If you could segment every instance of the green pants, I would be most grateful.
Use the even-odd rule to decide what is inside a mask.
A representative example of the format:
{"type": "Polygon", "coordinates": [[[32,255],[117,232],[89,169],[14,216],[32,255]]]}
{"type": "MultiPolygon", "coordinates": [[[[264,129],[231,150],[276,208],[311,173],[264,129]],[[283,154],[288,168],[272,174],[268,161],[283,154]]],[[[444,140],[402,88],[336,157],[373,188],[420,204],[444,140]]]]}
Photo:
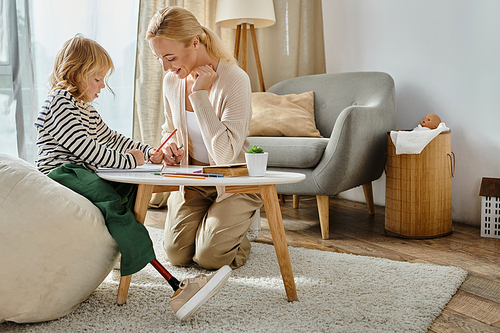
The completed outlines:
{"type": "Polygon", "coordinates": [[[150,237],[146,228],[136,220],[132,212],[138,187],[134,184],[126,184],[107,181],[99,177],[93,172],[86,170],[83,166],[72,164],[65,164],[51,171],[48,176],[52,179],[85,197],[100,209],[104,217],[106,225],[111,235],[115,240],[121,253],[121,276],[130,275],[139,271],[149,263],[156,258],[150,237]]]}

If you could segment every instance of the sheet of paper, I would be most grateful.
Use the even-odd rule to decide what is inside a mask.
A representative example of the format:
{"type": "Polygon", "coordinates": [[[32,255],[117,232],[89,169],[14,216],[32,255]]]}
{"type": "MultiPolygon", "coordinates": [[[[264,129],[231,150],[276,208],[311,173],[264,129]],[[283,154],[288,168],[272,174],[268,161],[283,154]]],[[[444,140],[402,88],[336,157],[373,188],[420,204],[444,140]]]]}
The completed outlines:
{"type": "Polygon", "coordinates": [[[132,169],[125,169],[105,168],[99,168],[98,167],[97,172],[161,172],[163,168],[163,164],[156,164],[148,163],[141,166],[137,166],[136,168],[132,169]]]}

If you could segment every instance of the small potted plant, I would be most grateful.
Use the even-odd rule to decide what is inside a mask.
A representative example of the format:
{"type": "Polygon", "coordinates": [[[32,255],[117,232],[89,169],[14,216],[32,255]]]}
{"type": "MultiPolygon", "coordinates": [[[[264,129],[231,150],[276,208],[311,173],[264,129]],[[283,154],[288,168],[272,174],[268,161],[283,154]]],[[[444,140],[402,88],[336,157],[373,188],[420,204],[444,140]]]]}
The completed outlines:
{"type": "Polygon", "coordinates": [[[257,177],[261,177],[265,176],[266,169],[267,167],[268,153],[263,151],[263,149],[258,147],[254,145],[253,147],[249,149],[247,153],[245,153],[245,157],[247,165],[249,176],[257,177]]]}

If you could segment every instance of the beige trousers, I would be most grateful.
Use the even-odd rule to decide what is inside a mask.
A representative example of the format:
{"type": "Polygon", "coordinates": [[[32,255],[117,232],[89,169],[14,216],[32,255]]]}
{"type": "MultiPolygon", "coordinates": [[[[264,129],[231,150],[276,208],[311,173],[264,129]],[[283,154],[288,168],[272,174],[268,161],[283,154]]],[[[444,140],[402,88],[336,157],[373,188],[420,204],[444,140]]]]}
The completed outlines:
{"type": "Polygon", "coordinates": [[[168,199],[168,211],[165,225],[164,246],[165,259],[178,266],[187,266],[195,262],[201,267],[207,269],[218,269],[226,264],[233,268],[237,268],[245,263],[250,252],[251,245],[246,235],[256,210],[262,207],[262,200],[258,194],[235,194],[219,202],[216,202],[217,192],[215,187],[191,187],[185,186],[184,193],[180,191],[172,192],[168,199]]]}

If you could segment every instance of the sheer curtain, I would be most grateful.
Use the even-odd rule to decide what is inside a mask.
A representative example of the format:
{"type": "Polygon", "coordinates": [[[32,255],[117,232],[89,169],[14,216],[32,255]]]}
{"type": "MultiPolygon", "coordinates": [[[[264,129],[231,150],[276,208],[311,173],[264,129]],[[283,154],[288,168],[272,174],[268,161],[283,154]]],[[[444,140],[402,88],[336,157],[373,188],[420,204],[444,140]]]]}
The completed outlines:
{"type": "Polygon", "coordinates": [[[164,122],[163,107],[163,103],[161,94],[162,88],[163,71],[160,64],[153,55],[145,38],[148,25],[151,18],[158,10],[167,6],[179,6],[187,9],[194,13],[200,23],[212,29],[217,33],[221,29],[215,26],[215,10],[216,2],[212,0],[140,0],[139,24],[137,46],[136,77],[135,84],[134,123],[133,132],[133,138],[149,144],[156,147],[161,144],[161,126],[164,122]]]}
{"type": "Polygon", "coordinates": [[[104,89],[94,104],[106,123],[113,129],[127,136],[132,136],[133,100],[139,0],[81,0],[77,1],[57,0],[0,0],[2,5],[2,35],[16,36],[18,38],[2,39],[0,57],[0,124],[1,140],[0,151],[19,156],[32,164],[36,156],[36,131],[33,124],[39,109],[46,97],[49,89],[47,82],[57,52],[64,42],[79,33],[98,42],[109,52],[116,69],[108,82],[115,95],[104,89]],[[17,9],[17,22],[13,21],[13,7],[17,9]],[[4,57],[7,52],[10,64],[5,65],[4,57]],[[14,75],[4,74],[9,71],[9,66],[13,68],[14,75]],[[15,75],[16,64],[22,75],[15,75]],[[16,90],[22,90],[22,95],[15,94],[16,90]],[[9,9],[10,15],[3,9],[9,9]],[[17,43],[20,47],[11,47],[17,43]],[[3,25],[8,25],[6,30],[3,25]]]}
{"type": "MultiPolygon", "coordinates": [[[[299,76],[325,73],[325,66],[321,4],[321,0],[274,0],[276,24],[270,27],[260,29],[256,29],[258,45],[266,88],[285,79],[299,76]]],[[[180,6],[192,11],[202,25],[206,26],[219,35],[228,49],[233,53],[234,47],[235,30],[217,27],[215,23],[216,0],[140,0],[139,26],[137,48],[135,104],[134,105],[134,123],[133,138],[157,146],[161,143],[161,126],[164,121],[162,99],[161,94],[163,73],[160,65],[151,53],[148,43],[144,39],[149,21],[156,11],[166,6],[180,6]]],[[[252,82],[253,91],[259,91],[259,82],[251,43],[249,41],[247,53],[247,70],[252,82]]],[[[249,34],[247,41],[251,40],[249,34]]]]}
{"type": "Polygon", "coordinates": [[[28,0],[0,0],[0,120],[0,152],[18,156],[28,161],[33,161],[36,152],[34,146],[36,135],[32,130],[37,111],[34,90],[34,77],[32,61],[30,27],[29,4],[28,0]]]}
{"type": "MultiPolygon", "coordinates": [[[[174,5],[185,7],[194,13],[202,24],[212,29],[219,35],[230,50],[234,49],[235,30],[215,26],[215,14],[216,0],[108,0],[104,1],[94,0],[69,1],[65,0],[0,0],[0,152],[17,155],[32,163],[36,156],[34,120],[48,92],[47,79],[52,67],[55,55],[62,44],[77,33],[96,40],[110,53],[115,65],[115,71],[109,82],[116,96],[105,90],[96,101],[96,107],[110,127],[126,135],[156,146],[160,144],[160,127],[163,122],[161,93],[162,71],[160,65],[154,58],[144,37],[150,19],[157,10],[165,6],[174,5]]],[[[288,78],[325,72],[321,7],[321,0],[274,0],[277,23],[273,26],[256,30],[266,87],[288,78]]],[[[248,44],[248,70],[254,92],[259,90],[251,43],[248,44]]]]}
{"type": "MultiPolygon", "coordinates": [[[[321,0],[274,0],[276,23],[272,26],[255,30],[266,89],[283,80],[304,75],[321,74],[326,72],[325,61],[321,0]]],[[[247,70],[252,82],[253,91],[260,91],[253,49],[249,42],[247,60],[247,70]]],[[[230,39],[234,46],[234,38],[230,39]]]]}

